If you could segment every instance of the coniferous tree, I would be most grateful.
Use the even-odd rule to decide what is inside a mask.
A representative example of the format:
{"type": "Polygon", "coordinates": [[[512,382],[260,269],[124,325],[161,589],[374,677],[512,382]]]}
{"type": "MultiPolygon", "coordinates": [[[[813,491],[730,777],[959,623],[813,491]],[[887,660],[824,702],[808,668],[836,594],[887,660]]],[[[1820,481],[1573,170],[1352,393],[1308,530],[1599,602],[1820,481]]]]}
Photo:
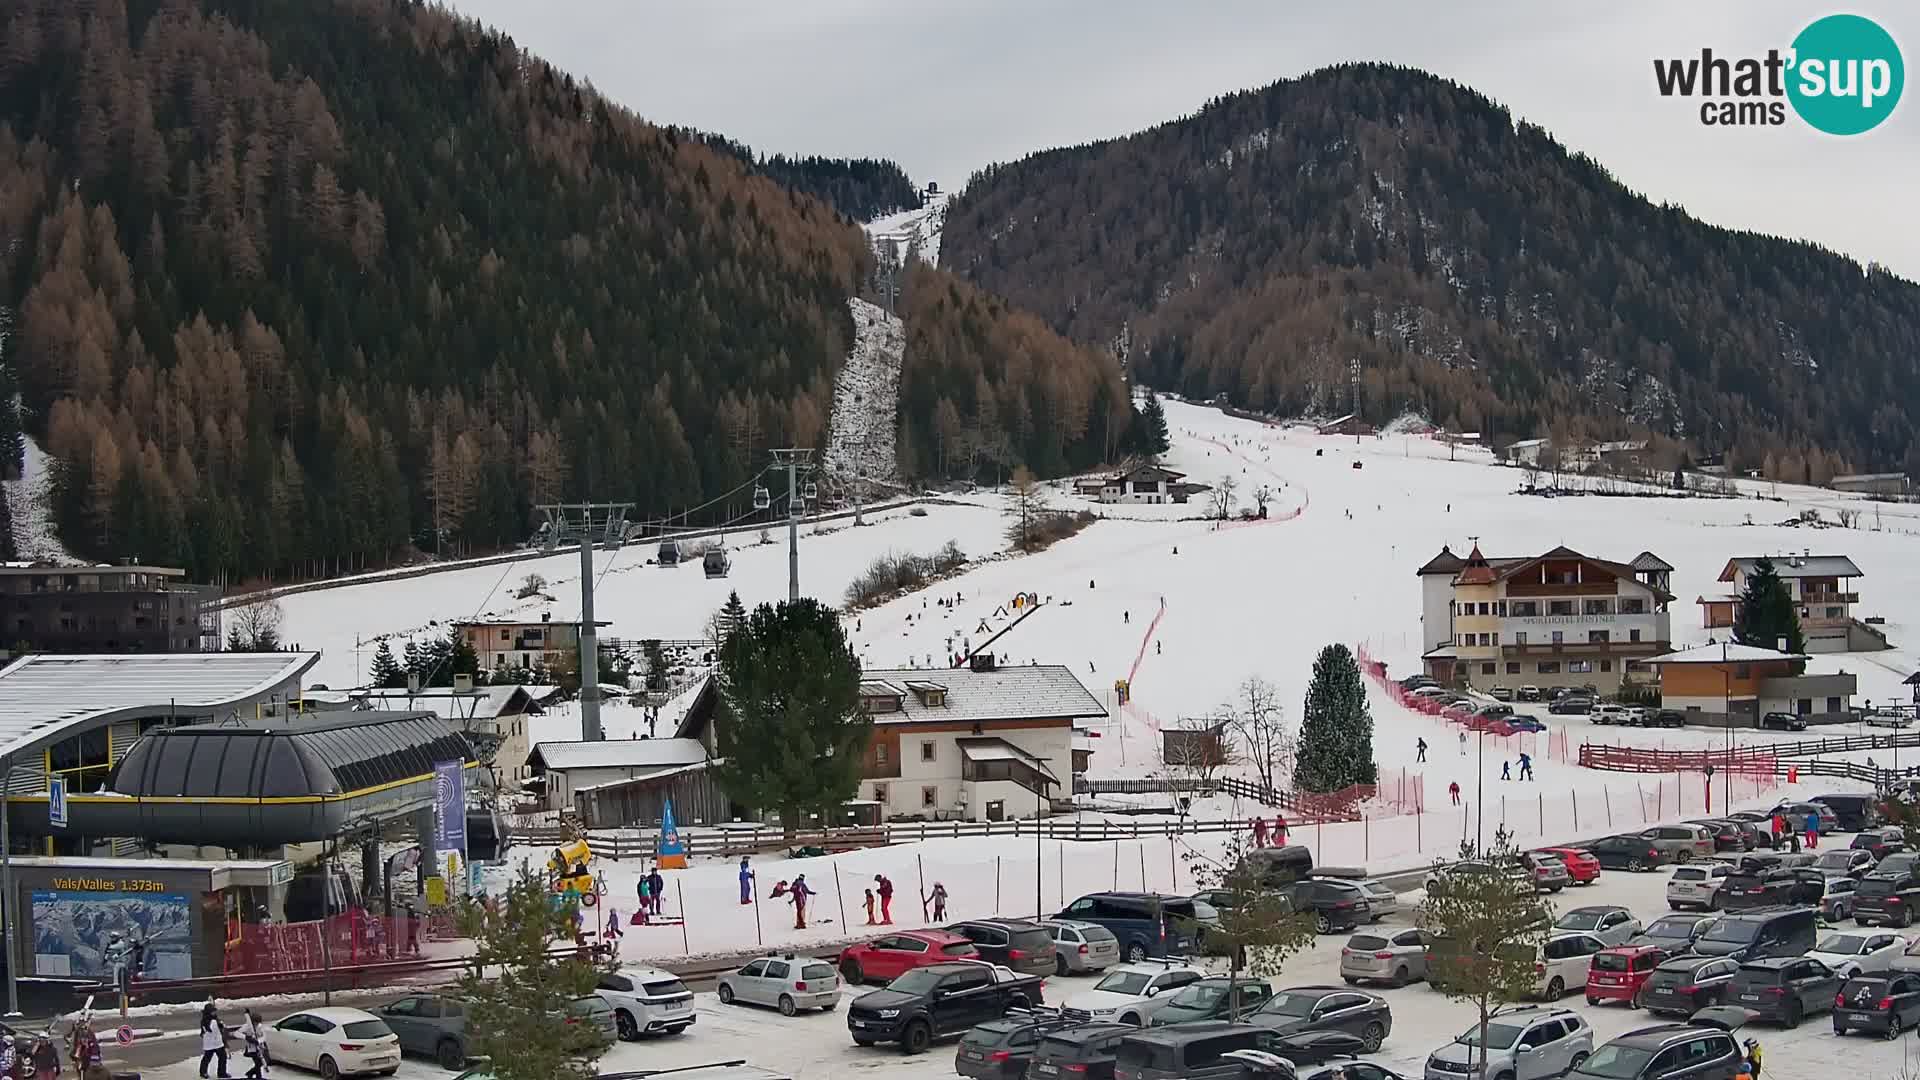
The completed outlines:
{"type": "Polygon", "coordinates": [[[417,678],[423,686],[427,675],[428,655],[415,641],[409,638],[403,649],[402,666],[405,676],[417,678]]]}
{"type": "Polygon", "coordinates": [[[1157,458],[1168,451],[1171,445],[1167,419],[1159,395],[1149,390],[1140,411],[1142,427],[1140,439],[1140,452],[1150,458],[1157,458]]]}
{"type": "Polygon", "coordinates": [[[1805,652],[1805,639],[1788,589],[1771,558],[1761,557],[1755,561],[1741,595],[1739,616],[1733,628],[1734,641],[1759,648],[1779,650],[1784,639],[1786,652],[1797,654],[1805,652]]]}
{"type": "Polygon", "coordinates": [[[373,687],[390,689],[405,688],[407,675],[395,658],[387,640],[382,639],[378,645],[370,666],[369,677],[370,683],[373,687]]]}
{"type": "Polygon", "coordinates": [[[494,908],[468,902],[460,911],[462,930],[477,944],[472,967],[463,971],[458,983],[471,1025],[474,1054],[487,1058],[489,1073],[497,1080],[589,1080],[599,1073],[593,1062],[609,1048],[609,1041],[590,1023],[557,1023],[554,1018],[567,1016],[573,1001],[592,993],[601,978],[614,968],[612,953],[606,963],[594,963],[588,950],[568,950],[565,956],[550,955],[557,944],[574,940],[576,905],[554,905],[552,889],[531,869],[523,865],[494,908]]]}
{"type": "Polygon", "coordinates": [[[808,598],[755,608],[721,648],[718,672],[721,710],[717,722],[719,763],[713,767],[715,781],[747,805],[776,811],[787,828],[798,827],[810,812],[826,816],[857,792],[872,721],[858,706],[859,667],[834,610],[808,598]]]}
{"type": "Polygon", "coordinates": [[[1353,655],[1345,645],[1336,643],[1323,648],[1317,657],[1305,698],[1294,777],[1296,787],[1309,792],[1332,792],[1357,784],[1373,784],[1378,780],[1373,748],[1373,722],[1367,703],[1365,686],[1353,655]]]}

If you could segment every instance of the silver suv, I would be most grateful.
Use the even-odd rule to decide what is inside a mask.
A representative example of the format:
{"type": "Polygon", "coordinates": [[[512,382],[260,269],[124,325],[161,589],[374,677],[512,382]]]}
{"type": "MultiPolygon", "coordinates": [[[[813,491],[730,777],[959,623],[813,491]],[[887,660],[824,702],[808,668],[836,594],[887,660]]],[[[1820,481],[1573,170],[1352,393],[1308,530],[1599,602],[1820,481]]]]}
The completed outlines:
{"type": "MultiPolygon", "coordinates": [[[[1487,1034],[1487,1076],[1496,1080],[1544,1080],[1562,1075],[1584,1063],[1593,1051],[1594,1039],[1591,1027],[1579,1013],[1561,1007],[1528,1005],[1500,1008],[1491,1017],[1487,1034]]],[[[1477,1023],[1450,1043],[1435,1050],[1425,1063],[1424,1080],[1454,1080],[1479,1075],[1479,1027],[1477,1023]]]]}

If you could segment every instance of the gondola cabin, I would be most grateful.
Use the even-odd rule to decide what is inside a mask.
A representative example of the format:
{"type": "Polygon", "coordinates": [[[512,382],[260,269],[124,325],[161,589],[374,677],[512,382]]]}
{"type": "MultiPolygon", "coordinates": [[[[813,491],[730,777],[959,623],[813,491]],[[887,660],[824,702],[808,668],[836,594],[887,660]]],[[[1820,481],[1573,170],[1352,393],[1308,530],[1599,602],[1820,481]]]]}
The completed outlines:
{"type": "Polygon", "coordinates": [[[717,578],[725,578],[730,570],[730,557],[724,548],[715,547],[707,549],[703,558],[703,566],[706,577],[710,579],[717,578]]]}
{"type": "Polygon", "coordinates": [[[660,566],[677,566],[681,560],[681,554],[678,542],[672,539],[662,540],[659,546],[656,561],[660,566]]]}

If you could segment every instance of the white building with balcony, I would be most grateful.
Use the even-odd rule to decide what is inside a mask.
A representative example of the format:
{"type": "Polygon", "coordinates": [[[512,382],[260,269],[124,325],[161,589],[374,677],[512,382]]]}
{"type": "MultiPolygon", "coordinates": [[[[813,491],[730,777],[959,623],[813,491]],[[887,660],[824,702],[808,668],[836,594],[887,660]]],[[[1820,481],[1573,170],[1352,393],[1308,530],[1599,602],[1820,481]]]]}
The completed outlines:
{"type": "Polygon", "coordinates": [[[1670,639],[1670,564],[1646,551],[1627,564],[1590,557],[1563,546],[1534,557],[1488,559],[1476,545],[1464,560],[1446,549],[1419,570],[1423,597],[1423,637],[1430,646],[1422,658],[1428,674],[1446,683],[1461,682],[1478,687],[1536,685],[1592,685],[1604,693],[1615,691],[1642,660],[1668,651],[1670,639]]]}
{"type": "Polygon", "coordinates": [[[1803,553],[1760,557],[1738,557],[1730,559],[1717,579],[1731,588],[1728,593],[1698,597],[1705,629],[1733,627],[1740,618],[1741,599],[1758,563],[1765,557],[1785,586],[1798,614],[1807,653],[1883,650],[1891,646],[1881,632],[1855,618],[1854,608],[1861,600],[1854,580],[1865,575],[1849,556],[1839,555],[1814,555],[1803,553]]]}

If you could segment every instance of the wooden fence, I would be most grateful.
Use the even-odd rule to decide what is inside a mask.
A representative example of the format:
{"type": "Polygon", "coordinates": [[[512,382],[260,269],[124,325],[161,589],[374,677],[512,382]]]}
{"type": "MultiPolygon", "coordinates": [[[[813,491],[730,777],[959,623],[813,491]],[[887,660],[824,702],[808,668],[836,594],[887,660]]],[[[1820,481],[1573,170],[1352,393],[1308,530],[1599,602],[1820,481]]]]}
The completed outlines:
{"type": "MultiPolygon", "coordinates": [[[[690,855],[735,856],[816,846],[831,852],[905,844],[937,839],[986,836],[1034,837],[1036,825],[1031,819],[996,822],[906,822],[867,827],[783,830],[779,827],[684,830],[680,833],[690,855]]],[[[1251,826],[1248,819],[1151,822],[1043,821],[1037,827],[1046,839],[1093,842],[1245,831],[1251,826]]],[[[637,831],[587,830],[585,836],[596,857],[620,860],[653,857],[658,844],[655,836],[637,831]]],[[[573,837],[572,831],[550,826],[527,829],[513,837],[516,843],[558,846],[573,837]]]]}

